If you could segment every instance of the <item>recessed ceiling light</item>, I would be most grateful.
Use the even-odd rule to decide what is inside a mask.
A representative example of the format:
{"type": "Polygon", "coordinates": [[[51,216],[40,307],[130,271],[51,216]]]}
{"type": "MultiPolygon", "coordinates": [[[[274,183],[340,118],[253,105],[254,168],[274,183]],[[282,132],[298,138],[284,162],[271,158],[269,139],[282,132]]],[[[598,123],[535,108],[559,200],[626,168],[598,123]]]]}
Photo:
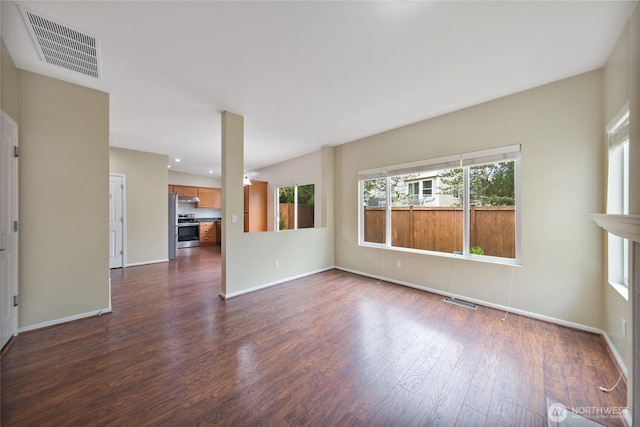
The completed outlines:
{"type": "Polygon", "coordinates": [[[212,174],[214,172],[211,170],[209,170],[209,174],[212,174]]]}
{"type": "Polygon", "coordinates": [[[168,168],[171,168],[171,165],[168,165],[168,168]]]}
{"type": "Polygon", "coordinates": [[[179,158],[175,158],[175,160],[174,158],[175,162],[179,162],[182,160],[179,158]]]}

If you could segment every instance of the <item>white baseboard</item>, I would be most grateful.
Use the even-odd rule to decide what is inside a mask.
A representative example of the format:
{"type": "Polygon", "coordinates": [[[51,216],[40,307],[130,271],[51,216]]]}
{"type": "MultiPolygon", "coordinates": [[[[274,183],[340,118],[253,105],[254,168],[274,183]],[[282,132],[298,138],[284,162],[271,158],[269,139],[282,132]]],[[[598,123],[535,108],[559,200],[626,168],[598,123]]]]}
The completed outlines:
{"type": "Polygon", "coordinates": [[[112,312],[111,308],[105,308],[103,309],[89,312],[71,316],[35,324],[22,327],[18,328],[18,333],[30,331],[44,328],[61,324],[90,317],[99,316],[103,314],[112,312]]]}
{"type": "Polygon", "coordinates": [[[466,301],[480,305],[500,310],[559,325],[602,335],[624,375],[627,376],[627,368],[622,357],[620,355],[605,331],[597,328],[568,321],[536,313],[505,306],[444,291],[397,280],[385,277],[370,274],[342,267],[336,267],[334,268],[355,274],[404,286],[466,301]]]}
{"type": "Polygon", "coordinates": [[[227,294],[220,292],[219,296],[224,300],[234,297],[266,288],[287,282],[297,279],[309,276],[333,269],[336,267],[331,266],[325,268],[289,277],[272,282],[264,284],[236,292],[231,293],[227,294]]]}
{"type": "Polygon", "coordinates": [[[623,359],[615,347],[608,335],[605,331],[601,331],[601,333],[605,339],[606,343],[613,355],[621,370],[626,379],[628,376],[628,371],[623,359]]]}
{"type": "Polygon", "coordinates": [[[163,259],[157,260],[146,261],[134,263],[129,263],[125,265],[125,267],[129,267],[136,266],[152,264],[167,262],[169,261],[168,257],[167,259],[163,259]]]}

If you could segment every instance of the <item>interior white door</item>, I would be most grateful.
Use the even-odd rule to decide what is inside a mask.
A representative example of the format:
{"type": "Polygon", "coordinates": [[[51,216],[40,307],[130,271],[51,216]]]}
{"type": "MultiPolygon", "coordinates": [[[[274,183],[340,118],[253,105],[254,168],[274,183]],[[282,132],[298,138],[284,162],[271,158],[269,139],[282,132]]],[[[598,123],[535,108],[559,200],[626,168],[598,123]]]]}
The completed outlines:
{"type": "Polygon", "coordinates": [[[17,332],[17,303],[18,287],[18,161],[17,153],[18,148],[18,126],[3,110],[1,113],[0,186],[0,276],[0,347],[4,346],[17,332]]]}
{"type": "Polygon", "coordinates": [[[110,268],[119,268],[123,267],[123,252],[124,228],[123,207],[124,201],[123,197],[124,193],[124,181],[123,176],[111,174],[109,181],[109,262],[110,268]]]}

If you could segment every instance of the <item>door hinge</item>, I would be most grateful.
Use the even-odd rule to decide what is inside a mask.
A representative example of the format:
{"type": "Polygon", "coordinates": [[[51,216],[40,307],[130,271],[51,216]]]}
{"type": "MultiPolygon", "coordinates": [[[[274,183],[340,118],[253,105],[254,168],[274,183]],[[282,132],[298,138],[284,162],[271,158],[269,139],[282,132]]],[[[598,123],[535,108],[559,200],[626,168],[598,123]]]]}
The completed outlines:
{"type": "Polygon", "coordinates": [[[13,306],[15,307],[19,305],[19,297],[18,295],[14,295],[13,298],[13,306]]]}
{"type": "Polygon", "coordinates": [[[123,255],[123,250],[120,250],[120,255],[123,255]]]}
{"type": "Polygon", "coordinates": [[[14,146],[13,149],[13,156],[17,158],[19,157],[19,150],[18,146],[14,146]]]}
{"type": "Polygon", "coordinates": [[[16,219],[13,223],[13,230],[14,232],[18,232],[18,222],[16,219]]]}

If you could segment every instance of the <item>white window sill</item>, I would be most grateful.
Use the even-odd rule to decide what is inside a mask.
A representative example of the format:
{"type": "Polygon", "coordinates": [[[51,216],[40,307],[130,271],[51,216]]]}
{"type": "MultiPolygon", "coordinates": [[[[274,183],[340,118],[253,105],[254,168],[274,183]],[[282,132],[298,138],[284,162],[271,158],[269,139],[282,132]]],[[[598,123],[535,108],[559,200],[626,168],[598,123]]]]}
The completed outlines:
{"type": "Polygon", "coordinates": [[[423,250],[393,246],[388,246],[384,244],[365,242],[361,242],[358,246],[365,247],[375,248],[393,251],[413,253],[421,254],[431,256],[436,256],[440,257],[461,259],[480,262],[496,264],[517,266],[521,266],[521,262],[519,260],[508,258],[504,258],[482,255],[475,255],[471,254],[466,256],[461,254],[453,254],[449,253],[423,250]]]}
{"type": "Polygon", "coordinates": [[[613,289],[614,289],[628,302],[629,298],[628,292],[629,292],[628,288],[629,287],[622,284],[613,282],[609,282],[609,283],[613,289]]]}

